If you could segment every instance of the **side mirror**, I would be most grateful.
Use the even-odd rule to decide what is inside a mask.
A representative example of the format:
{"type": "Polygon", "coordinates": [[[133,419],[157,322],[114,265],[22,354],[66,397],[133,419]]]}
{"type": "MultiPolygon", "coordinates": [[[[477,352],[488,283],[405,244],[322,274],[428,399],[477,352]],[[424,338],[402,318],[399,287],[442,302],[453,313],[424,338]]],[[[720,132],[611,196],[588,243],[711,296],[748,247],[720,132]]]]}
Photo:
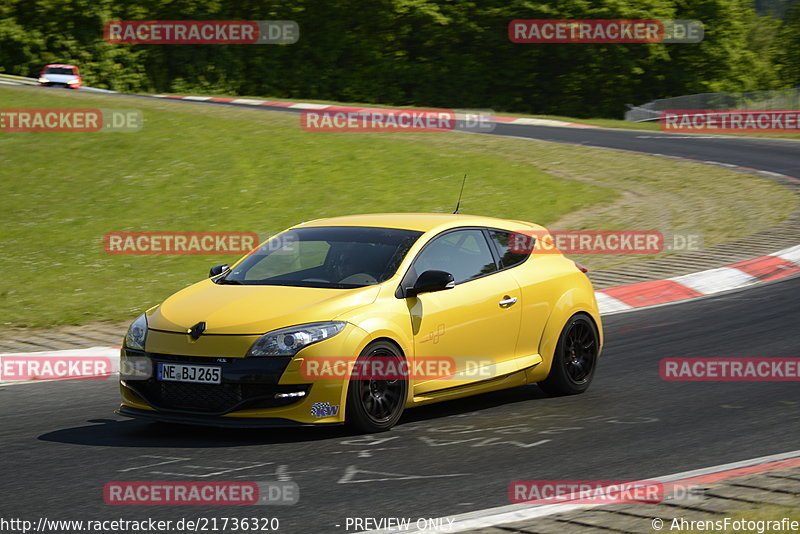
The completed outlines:
{"type": "Polygon", "coordinates": [[[430,292],[434,292],[455,288],[455,281],[453,275],[448,272],[436,270],[429,270],[422,273],[416,281],[413,287],[406,289],[406,297],[410,297],[415,296],[421,293],[430,292]]]}
{"type": "Polygon", "coordinates": [[[214,266],[210,269],[209,274],[209,278],[217,276],[228,270],[229,267],[228,264],[222,264],[214,266]]]}

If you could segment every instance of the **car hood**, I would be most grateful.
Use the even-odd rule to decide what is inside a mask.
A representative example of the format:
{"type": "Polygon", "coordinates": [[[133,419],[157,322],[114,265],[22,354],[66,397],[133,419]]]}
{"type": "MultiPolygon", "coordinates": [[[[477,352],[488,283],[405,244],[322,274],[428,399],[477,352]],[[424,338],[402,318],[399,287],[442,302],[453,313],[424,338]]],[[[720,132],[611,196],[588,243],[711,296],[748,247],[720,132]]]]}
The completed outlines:
{"type": "Polygon", "coordinates": [[[73,75],[46,74],[41,77],[43,77],[52,82],[59,83],[67,83],[72,80],[78,78],[77,76],[73,75]]]}
{"type": "Polygon", "coordinates": [[[218,285],[209,280],[205,280],[180,291],[169,297],[147,317],[149,329],[185,333],[191,327],[202,321],[206,323],[205,334],[229,334],[247,335],[262,334],[275,329],[310,322],[332,320],[343,313],[374,302],[379,292],[379,287],[375,286],[353,289],[330,289],[282,286],[232,285],[218,285]]]}

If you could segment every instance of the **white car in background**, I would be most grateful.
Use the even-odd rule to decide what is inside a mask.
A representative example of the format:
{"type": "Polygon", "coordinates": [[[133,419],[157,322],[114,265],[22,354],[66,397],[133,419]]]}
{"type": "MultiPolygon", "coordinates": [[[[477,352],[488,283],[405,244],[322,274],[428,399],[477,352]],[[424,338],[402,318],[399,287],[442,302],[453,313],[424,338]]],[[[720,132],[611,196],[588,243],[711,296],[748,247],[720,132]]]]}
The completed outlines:
{"type": "Polygon", "coordinates": [[[78,69],[75,65],[57,64],[49,64],[44,67],[39,77],[38,81],[41,86],[59,87],[79,89],[82,83],[82,79],[78,69]]]}

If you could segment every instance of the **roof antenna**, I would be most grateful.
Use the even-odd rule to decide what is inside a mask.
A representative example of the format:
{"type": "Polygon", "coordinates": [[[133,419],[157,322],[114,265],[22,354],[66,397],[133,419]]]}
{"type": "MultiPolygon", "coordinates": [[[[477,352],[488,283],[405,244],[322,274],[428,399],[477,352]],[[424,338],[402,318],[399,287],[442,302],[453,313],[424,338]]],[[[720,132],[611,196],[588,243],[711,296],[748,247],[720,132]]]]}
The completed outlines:
{"type": "Polygon", "coordinates": [[[459,213],[460,203],[463,193],[464,187],[466,180],[466,172],[465,174],[462,183],[462,185],[457,204],[455,211],[452,213],[457,214],[459,213]]]}

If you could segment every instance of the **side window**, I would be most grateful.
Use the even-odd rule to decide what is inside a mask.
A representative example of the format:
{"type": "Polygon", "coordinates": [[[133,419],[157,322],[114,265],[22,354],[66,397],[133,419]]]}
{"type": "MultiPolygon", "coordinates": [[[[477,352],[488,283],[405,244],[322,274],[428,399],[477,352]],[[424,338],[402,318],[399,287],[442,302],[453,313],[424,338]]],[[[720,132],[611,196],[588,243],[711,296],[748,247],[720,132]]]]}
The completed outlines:
{"type": "Polygon", "coordinates": [[[413,267],[417,275],[428,270],[439,270],[449,272],[453,275],[457,284],[497,271],[495,262],[486,240],[482,231],[475,229],[466,229],[449,232],[432,240],[416,258],[413,267]]]}
{"type": "MultiPolygon", "coordinates": [[[[530,246],[520,246],[515,240],[520,235],[509,232],[498,230],[489,230],[490,235],[497,249],[500,258],[501,268],[507,268],[517,265],[525,261],[530,254],[530,246]]],[[[526,242],[533,238],[529,237],[526,242]]]]}

